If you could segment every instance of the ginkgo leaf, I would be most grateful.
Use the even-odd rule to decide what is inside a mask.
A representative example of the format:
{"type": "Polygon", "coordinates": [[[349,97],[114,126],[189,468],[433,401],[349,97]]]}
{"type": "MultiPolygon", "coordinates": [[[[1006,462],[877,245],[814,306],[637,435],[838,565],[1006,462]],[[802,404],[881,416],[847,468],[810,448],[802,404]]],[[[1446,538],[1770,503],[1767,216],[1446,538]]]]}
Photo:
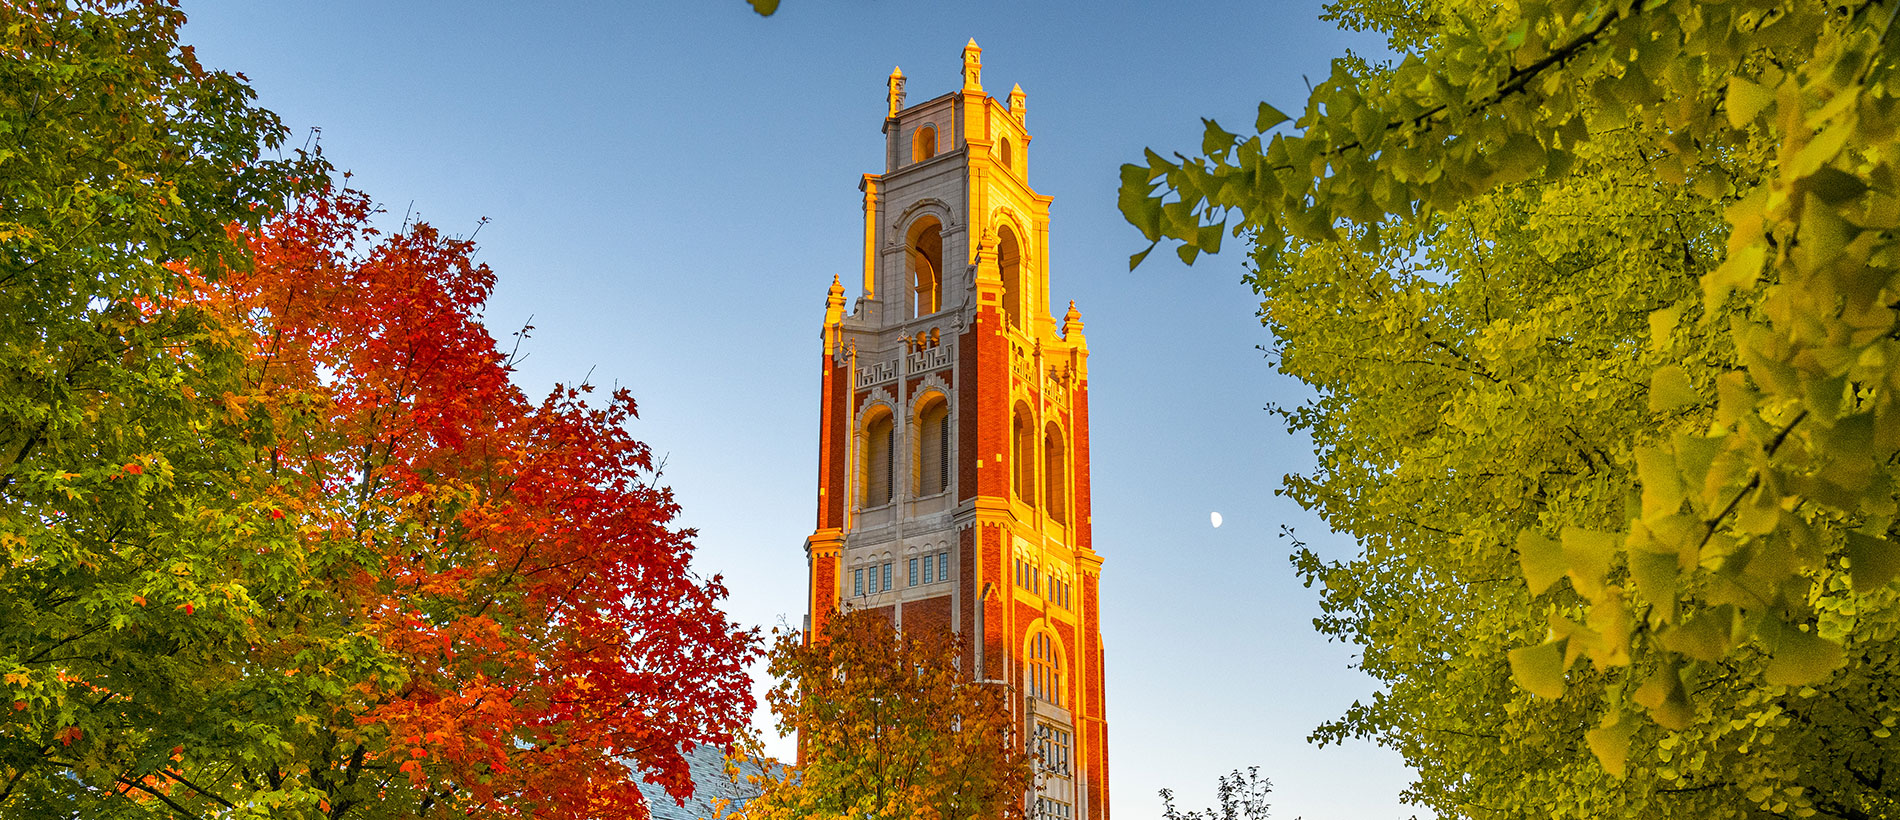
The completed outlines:
{"type": "Polygon", "coordinates": [[[1265,102],[1259,103],[1255,126],[1257,132],[1264,133],[1280,123],[1287,121],[1289,117],[1265,102]]]}
{"type": "Polygon", "coordinates": [[[1652,606],[1651,623],[1669,623],[1674,621],[1677,599],[1675,584],[1678,570],[1678,556],[1674,553],[1660,553],[1643,550],[1632,550],[1629,554],[1629,569],[1637,591],[1652,606]]]}
{"type": "Polygon", "coordinates": [[[1630,740],[1637,727],[1637,723],[1627,717],[1612,716],[1602,725],[1585,733],[1586,742],[1591,751],[1606,772],[1619,779],[1624,777],[1630,740]]]}
{"type": "Polygon", "coordinates": [[[1869,593],[1885,585],[1900,573],[1900,547],[1887,538],[1876,537],[1853,531],[1845,533],[1846,549],[1853,586],[1856,592],[1869,593]]]}
{"type": "Polygon", "coordinates": [[[1775,93],[1743,77],[1731,77],[1728,82],[1724,106],[1730,126],[1737,129],[1744,128],[1775,101],[1775,93]]]}
{"type": "Polygon", "coordinates": [[[1620,539],[1616,534],[1576,527],[1565,527],[1561,532],[1562,555],[1572,582],[1585,597],[1593,598],[1599,593],[1620,545],[1620,539]]]}
{"type": "Polygon", "coordinates": [[[1665,664],[1653,670],[1647,681],[1633,693],[1632,699],[1649,710],[1652,719],[1666,728],[1679,731],[1687,727],[1695,716],[1679,671],[1674,665],[1665,664]]]}
{"type": "Polygon", "coordinates": [[[1817,682],[1825,678],[1845,662],[1844,652],[1838,642],[1822,637],[1810,631],[1769,618],[1765,620],[1762,628],[1763,636],[1769,643],[1770,660],[1764,671],[1764,678],[1769,684],[1784,685],[1803,685],[1817,682]]]}
{"type": "Polygon", "coordinates": [[[1541,594],[1563,575],[1568,567],[1561,548],[1556,542],[1530,530],[1519,531],[1516,548],[1520,568],[1533,595],[1541,594]]]}
{"type": "Polygon", "coordinates": [[[1537,696],[1554,699],[1562,696],[1565,688],[1564,643],[1555,641],[1512,650],[1507,654],[1513,677],[1521,687],[1537,696]]]}
{"type": "Polygon", "coordinates": [[[1700,397],[1694,389],[1686,373],[1680,366],[1671,364],[1657,369],[1651,376],[1649,396],[1649,407],[1652,412],[1666,413],[1700,401],[1700,397]]]}

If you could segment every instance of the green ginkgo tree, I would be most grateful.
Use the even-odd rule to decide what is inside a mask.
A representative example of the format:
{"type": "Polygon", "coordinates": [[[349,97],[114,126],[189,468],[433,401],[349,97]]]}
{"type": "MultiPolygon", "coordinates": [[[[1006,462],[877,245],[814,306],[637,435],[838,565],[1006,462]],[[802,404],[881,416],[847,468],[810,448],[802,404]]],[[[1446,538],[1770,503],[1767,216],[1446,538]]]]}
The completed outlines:
{"type": "Polygon", "coordinates": [[[1318,466],[1281,490],[1359,542],[1355,558],[1332,562],[1301,546],[1296,569],[1322,588],[1320,630],[1355,643],[1382,690],[1314,734],[1320,743],[1366,736],[1400,751],[1418,774],[1406,797],[1450,817],[1900,817],[1900,679],[1895,476],[1900,440],[1900,258],[1899,34],[1894,3],[1340,0],[1327,13],[1344,26],[1387,35],[1391,59],[1341,58],[1295,119],[1265,104],[1247,136],[1208,122],[1200,153],[1123,166],[1122,211],[1151,243],[1170,239],[1187,262],[1231,237],[1247,241],[1277,366],[1315,389],[1310,401],[1277,409],[1288,427],[1312,438],[1318,466]]]}

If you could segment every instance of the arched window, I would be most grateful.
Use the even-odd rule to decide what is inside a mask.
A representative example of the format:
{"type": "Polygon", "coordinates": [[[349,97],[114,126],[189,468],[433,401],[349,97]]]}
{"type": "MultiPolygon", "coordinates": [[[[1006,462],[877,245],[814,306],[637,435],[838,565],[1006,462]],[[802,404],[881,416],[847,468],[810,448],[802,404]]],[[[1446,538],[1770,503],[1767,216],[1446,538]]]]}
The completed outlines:
{"type": "Polygon", "coordinates": [[[1066,523],[1066,450],[1060,428],[1052,422],[1046,426],[1044,440],[1044,503],[1049,515],[1059,523],[1066,523]]]}
{"type": "Polygon", "coordinates": [[[872,416],[865,426],[865,435],[862,449],[865,493],[864,506],[871,507],[887,504],[892,500],[894,447],[894,427],[892,415],[888,410],[880,408],[872,416]]]}
{"type": "Polygon", "coordinates": [[[1000,162],[1004,167],[1013,171],[1015,167],[1013,161],[1013,140],[1006,135],[1001,137],[998,143],[999,155],[1000,162]]]}
{"type": "Polygon", "coordinates": [[[908,250],[910,317],[914,318],[937,312],[940,308],[942,287],[942,236],[941,225],[936,219],[927,217],[913,224],[908,232],[907,241],[908,250]]]}
{"type": "Polygon", "coordinates": [[[998,261],[1004,287],[1003,308],[1010,324],[1016,327],[1022,327],[1022,317],[1021,280],[1022,256],[1018,240],[1010,226],[1004,225],[999,228],[998,261]]]}
{"type": "Polygon", "coordinates": [[[937,151],[937,135],[933,126],[927,125],[915,130],[913,141],[912,162],[919,162],[934,157],[937,151]]]}
{"type": "Polygon", "coordinates": [[[918,416],[918,453],[914,462],[917,466],[916,486],[918,496],[925,496],[949,490],[950,465],[948,403],[939,393],[926,400],[918,416]]]}
{"type": "Polygon", "coordinates": [[[1017,498],[1026,503],[1035,504],[1035,430],[1027,408],[1019,403],[1015,410],[1012,426],[1013,488],[1017,498]]]}
{"type": "Polygon", "coordinates": [[[1028,687],[1030,696],[1058,706],[1063,706],[1063,670],[1061,646],[1053,634],[1046,630],[1040,630],[1030,639],[1028,663],[1028,687]]]}

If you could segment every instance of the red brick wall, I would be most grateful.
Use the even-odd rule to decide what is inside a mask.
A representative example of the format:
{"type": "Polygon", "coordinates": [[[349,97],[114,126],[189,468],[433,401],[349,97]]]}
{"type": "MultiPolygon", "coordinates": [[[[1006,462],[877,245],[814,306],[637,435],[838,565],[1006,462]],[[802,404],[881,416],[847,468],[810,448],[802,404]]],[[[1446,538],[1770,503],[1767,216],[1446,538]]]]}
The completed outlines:
{"type": "Polygon", "coordinates": [[[1010,598],[1007,573],[998,570],[1006,566],[1004,555],[1004,539],[1008,537],[1008,532],[1000,527],[980,526],[982,544],[981,559],[986,570],[983,579],[995,586],[989,599],[984,604],[984,650],[985,662],[984,677],[988,679],[1005,679],[1007,669],[1005,658],[1014,654],[1014,648],[1010,646],[1006,618],[1007,614],[1006,603],[1010,598]]]}
{"type": "Polygon", "coordinates": [[[946,595],[902,603],[902,621],[904,629],[911,632],[925,632],[947,634],[951,631],[951,597],[946,595]]]}
{"type": "Polygon", "coordinates": [[[848,427],[848,409],[842,399],[847,391],[843,386],[849,383],[848,364],[834,364],[830,357],[824,357],[822,372],[819,482],[825,490],[818,499],[818,529],[841,529],[844,516],[846,453],[850,438],[848,427]]]}
{"type": "MultiPolygon", "coordinates": [[[[979,557],[977,528],[971,527],[958,532],[957,560],[961,571],[957,580],[960,622],[966,634],[972,634],[974,629],[977,596],[979,592],[977,562],[979,557]]],[[[975,669],[975,648],[981,641],[973,636],[965,650],[966,669],[975,669]]]]}
{"type": "Polygon", "coordinates": [[[839,559],[833,555],[811,559],[812,598],[811,603],[811,633],[816,634],[822,632],[831,615],[837,610],[839,604],[837,594],[838,590],[837,577],[839,559]]]}

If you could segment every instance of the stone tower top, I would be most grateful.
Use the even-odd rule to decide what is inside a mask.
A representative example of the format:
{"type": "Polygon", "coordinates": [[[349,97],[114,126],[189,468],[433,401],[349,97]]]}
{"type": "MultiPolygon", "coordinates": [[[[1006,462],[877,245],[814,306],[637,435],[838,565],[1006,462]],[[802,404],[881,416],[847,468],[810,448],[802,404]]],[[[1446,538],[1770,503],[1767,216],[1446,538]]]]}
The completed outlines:
{"type": "Polygon", "coordinates": [[[962,56],[963,64],[962,71],[964,91],[982,91],[980,78],[981,66],[981,48],[972,37],[963,50],[962,56]]]}
{"type": "Polygon", "coordinates": [[[888,79],[887,117],[895,117],[899,111],[904,108],[905,100],[905,76],[902,72],[901,67],[895,66],[888,79]]]}

